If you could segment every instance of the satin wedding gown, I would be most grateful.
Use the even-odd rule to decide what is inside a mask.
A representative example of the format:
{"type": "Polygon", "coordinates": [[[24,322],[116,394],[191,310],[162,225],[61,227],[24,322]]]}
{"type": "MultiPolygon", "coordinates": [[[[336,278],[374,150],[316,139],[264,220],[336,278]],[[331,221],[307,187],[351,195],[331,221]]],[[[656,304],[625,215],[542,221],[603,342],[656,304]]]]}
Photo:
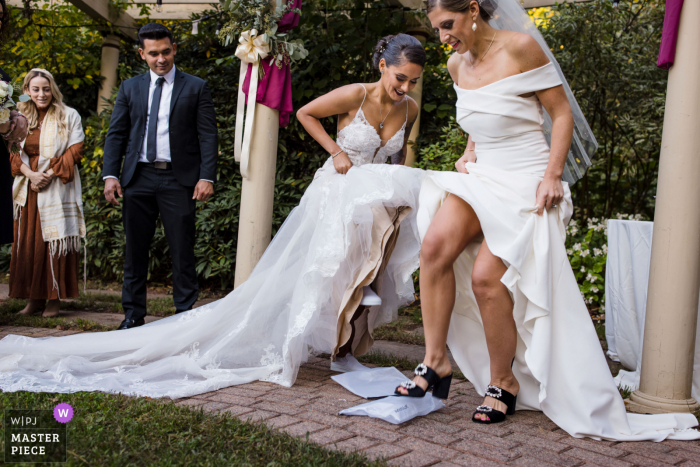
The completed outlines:
{"type": "MultiPolygon", "coordinates": [[[[690,429],[698,424],[691,414],[646,415],[628,414],[608,367],[593,325],[570,266],[565,249],[565,227],[574,211],[568,183],[563,182],[565,196],[558,207],[539,217],[536,212],[536,190],[545,173],[550,153],[542,127],[543,121],[542,108],[536,96],[525,98],[518,96],[563,84],[553,65],[549,65],[509,77],[475,90],[465,90],[457,86],[457,121],[476,143],[476,163],[466,163],[468,174],[453,172],[427,172],[420,194],[418,220],[421,236],[425,235],[431,220],[449,193],[464,199],[476,212],[490,250],[504,261],[508,269],[500,281],[507,286],[513,300],[518,339],[513,371],[520,384],[517,409],[542,411],[560,427],[573,436],[612,440],[698,439],[700,432],[690,429]]],[[[448,345],[459,368],[482,396],[490,382],[489,358],[481,316],[471,286],[472,268],[482,239],[469,246],[454,265],[457,285],[456,299],[448,334],[448,345]]]]}
{"type": "Polygon", "coordinates": [[[0,341],[0,390],[7,392],[22,391],[68,393],[80,391],[99,391],[139,396],[180,398],[261,379],[291,387],[301,364],[307,360],[310,350],[332,354],[350,338],[349,323],[362,297],[361,287],[371,284],[384,302],[364,313],[352,346],[356,356],[370,349],[372,328],[396,318],[398,307],[414,301],[412,275],[419,265],[420,241],[416,223],[417,201],[424,171],[385,163],[388,157],[403,148],[406,124],[385,144],[364,117],[361,106],[352,122],[338,133],[338,142],[354,165],[345,176],[337,173],[330,158],[318,172],[298,205],[289,215],[247,281],[219,301],[136,328],[116,331],[41,338],[10,335],[0,341]]]}

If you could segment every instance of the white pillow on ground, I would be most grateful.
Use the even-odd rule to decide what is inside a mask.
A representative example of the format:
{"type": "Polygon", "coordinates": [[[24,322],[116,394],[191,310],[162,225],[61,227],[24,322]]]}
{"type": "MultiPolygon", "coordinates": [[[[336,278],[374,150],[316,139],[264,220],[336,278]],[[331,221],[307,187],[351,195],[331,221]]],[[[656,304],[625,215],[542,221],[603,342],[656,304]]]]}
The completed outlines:
{"type": "Polygon", "coordinates": [[[399,424],[410,420],[418,416],[423,416],[440,409],[445,406],[441,399],[434,397],[428,392],[424,397],[420,398],[396,396],[392,396],[366,403],[340,411],[338,415],[354,415],[367,416],[381,419],[393,424],[399,424]]]}
{"type": "Polygon", "coordinates": [[[368,399],[394,395],[395,389],[403,382],[407,381],[407,377],[394,367],[383,367],[379,368],[374,368],[361,371],[354,371],[332,376],[331,379],[335,381],[346,389],[358,396],[368,399]]]}

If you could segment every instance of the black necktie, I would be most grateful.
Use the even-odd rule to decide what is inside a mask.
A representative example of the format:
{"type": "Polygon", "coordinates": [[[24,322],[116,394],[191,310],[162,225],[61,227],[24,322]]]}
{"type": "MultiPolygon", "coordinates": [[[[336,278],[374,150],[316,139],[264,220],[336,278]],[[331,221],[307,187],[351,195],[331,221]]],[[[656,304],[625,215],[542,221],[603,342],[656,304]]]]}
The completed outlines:
{"type": "Polygon", "coordinates": [[[159,77],[156,82],[156,86],[153,95],[150,112],[147,136],[147,160],[152,163],[156,161],[157,147],[156,149],[157,129],[157,124],[160,104],[162,91],[162,83],[165,81],[163,77],[159,77]]]}

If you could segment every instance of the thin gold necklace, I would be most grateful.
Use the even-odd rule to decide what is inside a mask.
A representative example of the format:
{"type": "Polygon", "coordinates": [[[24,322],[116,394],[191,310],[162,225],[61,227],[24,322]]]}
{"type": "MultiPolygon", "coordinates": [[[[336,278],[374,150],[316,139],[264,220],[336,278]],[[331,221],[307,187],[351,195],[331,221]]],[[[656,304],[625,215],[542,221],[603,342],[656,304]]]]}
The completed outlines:
{"type": "Polygon", "coordinates": [[[483,61],[483,59],[486,55],[490,49],[495,39],[497,32],[498,31],[496,31],[486,51],[482,56],[478,63],[475,66],[471,57],[471,53],[470,56],[471,67],[472,69],[483,61]]]}

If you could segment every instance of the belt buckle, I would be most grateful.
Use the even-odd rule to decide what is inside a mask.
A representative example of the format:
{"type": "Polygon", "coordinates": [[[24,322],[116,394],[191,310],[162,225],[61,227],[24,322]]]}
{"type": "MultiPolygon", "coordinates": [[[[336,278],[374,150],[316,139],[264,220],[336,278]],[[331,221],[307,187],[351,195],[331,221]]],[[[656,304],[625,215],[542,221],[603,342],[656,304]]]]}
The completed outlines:
{"type": "Polygon", "coordinates": [[[167,169],[167,165],[168,163],[164,161],[158,161],[154,162],[154,167],[157,169],[167,169]]]}

